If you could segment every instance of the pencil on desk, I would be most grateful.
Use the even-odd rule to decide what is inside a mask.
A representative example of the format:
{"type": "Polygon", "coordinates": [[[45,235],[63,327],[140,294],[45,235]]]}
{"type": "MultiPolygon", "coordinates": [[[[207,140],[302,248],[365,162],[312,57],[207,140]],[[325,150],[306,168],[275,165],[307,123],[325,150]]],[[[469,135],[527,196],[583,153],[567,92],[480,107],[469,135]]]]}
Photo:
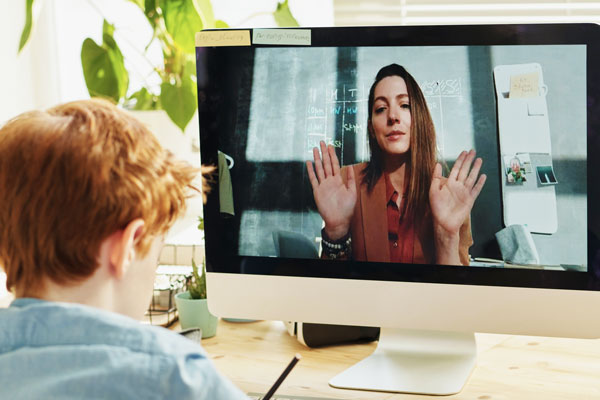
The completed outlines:
{"type": "Polygon", "coordinates": [[[296,354],[294,357],[282,373],[262,399],[263,400],[268,400],[274,395],[276,391],[284,380],[294,367],[301,358],[301,354],[296,354]]]}

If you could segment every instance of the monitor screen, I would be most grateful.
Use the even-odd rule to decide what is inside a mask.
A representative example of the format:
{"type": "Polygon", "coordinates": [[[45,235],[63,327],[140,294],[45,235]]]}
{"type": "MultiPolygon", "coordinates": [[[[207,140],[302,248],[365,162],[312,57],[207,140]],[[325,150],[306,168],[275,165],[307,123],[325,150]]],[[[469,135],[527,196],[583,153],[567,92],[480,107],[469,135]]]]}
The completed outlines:
{"type": "Polygon", "coordinates": [[[219,172],[205,208],[207,271],[241,274],[543,288],[598,290],[600,286],[600,231],[598,221],[598,163],[592,155],[599,150],[600,112],[598,26],[582,25],[529,25],[438,27],[323,28],[309,29],[309,42],[274,44],[258,40],[257,29],[250,45],[197,47],[198,92],[202,163],[219,165],[219,172]],[[483,162],[480,173],[487,177],[484,185],[460,224],[459,263],[440,263],[437,229],[439,219],[430,201],[430,189],[415,189],[407,182],[423,180],[429,188],[436,180],[420,138],[429,136],[441,174],[448,178],[462,151],[474,149],[483,162]],[[374,94],[377,73],[396,64],[410,76],[404,80],[409,94],[409,123],[397,122],[407,137],[405,185],[396,215],[390,213],[390,196],[395,187],[385,167],[368,179],[366,170],[388,159],[375,133],[379,106],[374,94]],[[326,218],[316,201],[310,174],[318,159],[324,159],[321,144],[331,146],[341,166],[344,185],[348,189],[348,168],[354,171],[357,192],[348,231],[342,243],[323,237],[326,218]],[[343,247],[348,236],[352,245],[342,257],[330,257],[328,243],[343,247]]]}

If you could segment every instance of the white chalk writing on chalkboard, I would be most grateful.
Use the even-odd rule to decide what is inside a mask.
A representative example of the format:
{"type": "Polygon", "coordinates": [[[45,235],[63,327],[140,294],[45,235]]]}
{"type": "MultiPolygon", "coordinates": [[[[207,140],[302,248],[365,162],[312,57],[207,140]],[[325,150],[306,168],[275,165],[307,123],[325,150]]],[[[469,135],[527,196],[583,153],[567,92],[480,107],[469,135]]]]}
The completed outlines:
{"type": "Polygon", "coordinates": [[[307,120],[307,133],[310,134],[315,134],[324,132],[326,128],[325,122],[326,122],[324,118],[312,118],[307,120]]]}
{"type": "Polygon", "coordinates": [[[310,133],[307,137],[307,150],[308,150],[312,153],[312,149],[315,147],[319,148],[319,145],[320,141],[324,141],[327,145],[332,145],[337,148],[341,148],[342,144],[340,140],[334,140],[333,138],[325,137],[322,135],[310,135],[310,133]]]}
{"type": "Polygon", "coordinates": [[[346,132],[360,133],[364,131],[364,126],[360,123],[344,123],[342,129],[346,132]]]}
{"type": "Polygon", "coordinates": [[[308,113],[309,117],[323,117],[325,114],[325,109],[323,108],[313,106],[309,106],[309,108],[308,113]]]}
{"type": "Polygon", "coordinates": [[[419,85],[425,96],[434,96],[453,97],[462,96],[462,89],[461,80],[457,78],[452,79],[436,80],[426,80],[419,83],[419,85]]]}
{"type": "MultiPolygon", "coordinates": [[[[306,131],[306,151],[310,158],[314,147],[318,147],[321,140],[341,150],[340,158],[343,158],[344,144],[344,134],[360,134],[365,132],[365,124],[361,121],[357,121],[358,115],[366,106],[368,94],[365,90],[365,85],[361,83],[354,86],[326,87],[310,87],[307,94],[308,100],[306,131]],[[335,137],[341,134],[341,140],[335,137]]],[[[366,141],[366,135],[362,140],[366,141]]]]}

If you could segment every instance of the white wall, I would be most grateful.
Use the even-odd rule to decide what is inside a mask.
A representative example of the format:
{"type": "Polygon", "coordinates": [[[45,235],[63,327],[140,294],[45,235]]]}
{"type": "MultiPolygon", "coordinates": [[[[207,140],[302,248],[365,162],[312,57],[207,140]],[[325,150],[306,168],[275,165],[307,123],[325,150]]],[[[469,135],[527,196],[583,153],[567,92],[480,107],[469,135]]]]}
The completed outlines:
{"type": "Polygon", "coordinates": [[[3,10],[0,14],[0,52],[2,56],[0,64],[0,124],[22,110],[31,108],[35,106],[35,96],[33,88],[33,60],[31,48],[26,49],[21,55],[17,56],[18,45],[20,37],[20,31],[18,27],[23,25],[25,18],[25,8],[22,1],[12,1],[3,3],[3,10]]]}
{"type": "MultiPolygon", "coordinates": [[[[278,0],[212,0],[215,18],[225,20],[230,26],[243,27],[276,27],[272,15],[266,15],[276,9],[278,0]]],[[[324,26],[333,26],[334,17],[333,0],[289,0],[289,6],[292,13],[301,26],[311,27],[324,26]]]]}

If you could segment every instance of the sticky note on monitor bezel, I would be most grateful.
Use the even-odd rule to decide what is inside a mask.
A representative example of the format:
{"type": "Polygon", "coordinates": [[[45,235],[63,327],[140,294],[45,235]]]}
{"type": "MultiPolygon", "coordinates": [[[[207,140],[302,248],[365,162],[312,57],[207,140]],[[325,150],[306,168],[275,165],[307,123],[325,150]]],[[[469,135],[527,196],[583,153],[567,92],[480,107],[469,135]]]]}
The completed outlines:
{"type": "Polygon", "coordinates": [[[253,29],[252,44],[271,45],[288,45],[311,46],[311,29],[253,29]]]}
{"type": "Polygon", "coordinates": [[[250,34],[249,30],[231,30],[225,29],[221,30],[205,31],[197,32],[195,38],[195,45],[198,47],[212,47],[235,46],[251,46],[250,38],[250,34]]]}

